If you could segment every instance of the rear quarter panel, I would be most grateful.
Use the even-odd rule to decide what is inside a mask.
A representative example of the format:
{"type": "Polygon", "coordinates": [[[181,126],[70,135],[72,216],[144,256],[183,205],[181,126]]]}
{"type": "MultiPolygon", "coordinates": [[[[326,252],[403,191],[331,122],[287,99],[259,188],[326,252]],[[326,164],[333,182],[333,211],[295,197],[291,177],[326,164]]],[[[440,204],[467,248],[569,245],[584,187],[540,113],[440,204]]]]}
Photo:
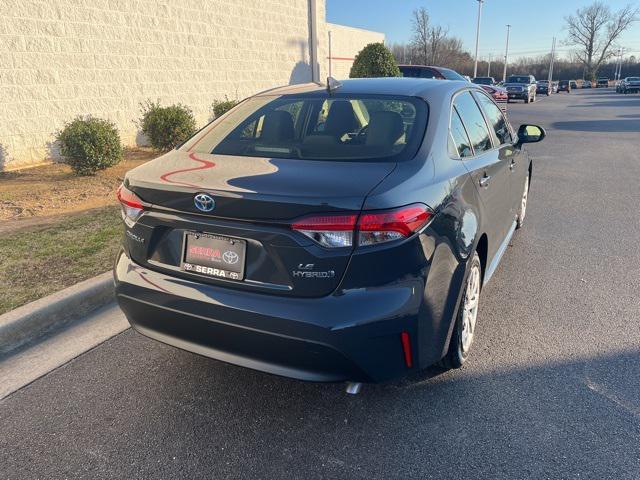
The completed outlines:
{"type": "Polygon", "coordinates": [[[359,272],[359,282],[375,282],[377,286],[397,281],[399,272],[407,272],[422,290],[422,301],[416,316],[419,347],[419,363],[423,368],[437,361],[445,354],[449,342],[466,271],[467,260],[475,248],[482,232],[482,207],[475,186],[462,161],[450,159],[447,152],[450,100],[446,98],[430,102],[430,117],[424,143],[417,157],[413,161],[400,163],[394,172],[372,191],[365,201],[364,208],[368,210],[382,209],[419,202],[426,204],[433,209],[436,214],[426,230],[414,241],[411,248],[395,250],[399,256],[383,263],[368,262],[366,253],[353,255],[345,282],[349,282],[349,272],[359,272]]]}

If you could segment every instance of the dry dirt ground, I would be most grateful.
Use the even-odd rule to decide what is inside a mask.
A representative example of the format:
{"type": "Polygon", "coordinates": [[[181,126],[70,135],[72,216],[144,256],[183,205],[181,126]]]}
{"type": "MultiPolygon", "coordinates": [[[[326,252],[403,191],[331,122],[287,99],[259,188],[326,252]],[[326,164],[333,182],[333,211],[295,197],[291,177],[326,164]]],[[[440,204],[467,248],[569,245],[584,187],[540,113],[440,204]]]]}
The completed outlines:
{"type": "Polygon", "coordinates": [[[19,171],[0,173],[0,234],[24,229],[30,227],[57,223],[69,214],[87,210],[116,204],[115,191],[127,171],[159,155],[154,150],[137,148],[126,150],[124,159],[120,164],[89,177],[76,176],[67,165],[61,164],[47,165],[19,171]]]}
{"type": "Polygon", "coordinates": [[[60,164],[43,166],[16,172],[0,173],[0,314],[64,288],[109,270],[121,242],[122,224],[115,194],[116,189],[127,171],[157,156],[156,151],[136,149],[126,151],[124,160],[118,165],[89,177],[80,177],[73,174],[68,166],[60,164]]]}

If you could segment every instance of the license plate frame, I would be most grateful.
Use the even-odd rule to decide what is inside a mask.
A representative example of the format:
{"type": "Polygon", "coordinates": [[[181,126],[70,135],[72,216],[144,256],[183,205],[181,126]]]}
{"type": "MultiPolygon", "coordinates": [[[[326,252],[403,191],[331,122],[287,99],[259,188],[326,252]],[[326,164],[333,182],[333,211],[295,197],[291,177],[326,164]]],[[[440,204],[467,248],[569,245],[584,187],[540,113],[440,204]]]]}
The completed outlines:
{"type": "Polygon", "coordinates": [[[210,278],[238,281],[243,281],[245,276],[247,240],[204,232],[184,231],[183,238],[181,264],[180,269],[186,272],[210,278]]]}

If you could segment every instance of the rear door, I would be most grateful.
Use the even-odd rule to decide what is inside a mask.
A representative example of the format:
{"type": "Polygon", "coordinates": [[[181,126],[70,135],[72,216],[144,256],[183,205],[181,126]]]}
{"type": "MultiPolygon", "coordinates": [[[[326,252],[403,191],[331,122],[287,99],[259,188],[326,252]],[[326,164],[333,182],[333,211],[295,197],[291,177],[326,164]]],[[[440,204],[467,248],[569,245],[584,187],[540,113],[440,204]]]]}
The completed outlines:
{"type": "Polygon", "coordinates": [[[505,237],[512,223],[509,160],[500,155],[500,148],[494,148],[493,138],[482,111],[470,91],[464,91],[456,96],[454,100],[454,108],[462,122],[470,140],[474,156],[465,160],[464,163],[475,184],[484,207],[484,213],[483,226],[489,237],[489,252],[491,259],[505,237]]]}
{"type": "Polygon", "coordinates": [[[494,139],[494,143],[498,146],[498,153],[500,161],[508,163],[509,167],[508,179],[510,184],[510,210],[511,218],[514,219],[518,213],[519,209],[528,167],[526,163],[526,158],[521,149],[514,146],[516,140],[510,125],[500,108],[488,96],[481,92],[474,92],[474,95],[485,114],[486,120],[490,127],[494,139]]]}

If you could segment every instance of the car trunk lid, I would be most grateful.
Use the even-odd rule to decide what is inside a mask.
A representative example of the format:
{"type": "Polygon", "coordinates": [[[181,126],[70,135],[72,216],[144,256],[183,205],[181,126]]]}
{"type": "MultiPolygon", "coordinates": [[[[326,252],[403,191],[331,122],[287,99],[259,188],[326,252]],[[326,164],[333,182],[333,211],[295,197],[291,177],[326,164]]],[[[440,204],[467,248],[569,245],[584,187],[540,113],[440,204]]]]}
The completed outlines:
{"type": "MultiPolygon", "coordinates": [[[[175,150],[127,173],[125,185],[150,206],[134,227],[127,227],[126,245],[133,260],[142,265],[169,272],[176,276],[234,288],[297,296],[321,296],[331,293],[337,286],[346,268],[353,248],[325,249],[289,227],[294,219],[317,213],[359,212],[368,193],[395,169],[396,164],[391,162],[366,162],[316,161],[203,154],[175,150]],[[221,278],[185,270],[185,239],[190,234],[203,234],[221,238],[239,242],[244,248],[243,279],[221,278]],[[211,212],[202,212],[195,206],[194,197],[202,192],[212,197],[216,205],[211,212]]],[[[214,249],[225,245],[218,242],[214,249]]]]}

